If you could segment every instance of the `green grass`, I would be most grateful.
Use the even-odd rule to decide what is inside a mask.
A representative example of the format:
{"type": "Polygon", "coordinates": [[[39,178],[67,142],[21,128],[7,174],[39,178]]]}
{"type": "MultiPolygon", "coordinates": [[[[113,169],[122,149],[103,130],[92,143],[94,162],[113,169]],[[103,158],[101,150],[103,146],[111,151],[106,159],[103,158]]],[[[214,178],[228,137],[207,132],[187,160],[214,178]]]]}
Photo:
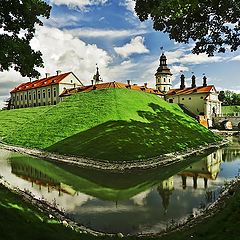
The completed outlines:
{"type": "Polygon", "coordinates": [[[229,114],[238,112],[239,114],[240,110],[240,106],[222,106],[222,113],[225,114],[229,114]]]}
{"type": "Polygon", "coordinates": [[[42,239],[54,240],[65,239],[63,240],[89,239],[93,239],[93,237],[85,234],[81,234],[71,230],[70,228],[66,228],[57,221],[49,218],[47,215],[41,212],[36,208],[28,203],[22,201],[21,197],[11,192],[7,189],[0,185],[0,240],[44,240],[42,239]]]}
{"type": "Polygon", "coordinates": [[[169,104],[155,95],[122,89],[108,89],[76,94],[55,106],[29,109],[23,109],[0,112],[0,133],[6,143],[29,147],[38,148],[60,153],[101,159],[114,160],[129,160],[152,157],[171,152],[179,151],[220,140],[220,139],[205,128],[201,126],[193,119],[187,115],[175,104],[169,104]]]}

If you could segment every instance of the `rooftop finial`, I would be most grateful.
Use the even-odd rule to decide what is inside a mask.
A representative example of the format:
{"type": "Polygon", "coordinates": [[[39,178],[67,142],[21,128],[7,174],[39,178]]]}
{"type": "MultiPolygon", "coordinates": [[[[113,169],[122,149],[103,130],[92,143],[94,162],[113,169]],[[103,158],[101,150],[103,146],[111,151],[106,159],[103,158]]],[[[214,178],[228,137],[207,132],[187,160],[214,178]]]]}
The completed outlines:
{"type": "Polygon", "coordinates": [[[100,79],[99,68],[97,62],[96,64],[96,73],[93,77],[93,79],[95,82],[95,84],[97,84],[103,81],[101,77],[100,79]]]}

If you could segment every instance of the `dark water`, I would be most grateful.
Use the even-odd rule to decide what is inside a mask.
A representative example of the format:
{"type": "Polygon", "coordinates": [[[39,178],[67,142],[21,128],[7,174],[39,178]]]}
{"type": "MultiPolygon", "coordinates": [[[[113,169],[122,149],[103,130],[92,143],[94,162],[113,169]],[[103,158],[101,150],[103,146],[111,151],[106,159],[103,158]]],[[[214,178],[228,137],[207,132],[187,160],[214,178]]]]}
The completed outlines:
{"type": "Polygon", "coordinates": [[[204,208],[210,203],[216,200],[220,193],[221,187],[227,182],[240,174],[240,145],[236,137],[229,146],[207,154],[202,156],[189,159],[181,163],[172,166],[152,170],[134,171],[123,174],[109,173],[93,170],[83,169],[63,164],[58,164],[35,158],[6,151],[0,149],[0,175],[2,176],[14,186],[31,191],[36,197],[45,199],[52,203],[56,204],[67,213],[70,218],[84,225],[96,230],[109,232],[138,233],[158,232],[164,229],[172,223],[183,220],[200,208],[204,208]]]}

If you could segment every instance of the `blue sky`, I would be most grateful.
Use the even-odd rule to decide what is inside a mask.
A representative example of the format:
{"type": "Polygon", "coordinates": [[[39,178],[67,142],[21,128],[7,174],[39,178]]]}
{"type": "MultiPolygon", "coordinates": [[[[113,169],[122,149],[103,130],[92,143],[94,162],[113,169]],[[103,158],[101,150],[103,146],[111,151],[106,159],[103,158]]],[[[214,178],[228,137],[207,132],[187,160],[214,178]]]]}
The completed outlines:
{"type": "MultiPolygon", "coordinates": [[[[155,83],[154,75],[159,64],[160,48],[162,46],[168,59],[169,66],[174,74],[174,78],[173,85],[178,87],[180,71],[183,71],[189,80],[193,71],[196,76],[198,85],[201,85],[203,72],[208,78],[208,83],[215,85],[218,90],[230,89],[240,92],[239,70],[240,64],[240,50],[236,52],[223,54],[218,54],[210,58],[205,55],[193,55],[191,51],[193,44],[179,44],[169,40],[168,35],[153,30],[151,21],[140,22],[134,12],[134,1],[128,0],[113,1],[107,0],[46,0],[52,6],[52,10],[50,19],[44,21],[44,27],[37,27],[36,35],[31,44],[33,48],[42,52],[45,68],[39,70],[43,77],[47,71],[53,76],[58,69],[64,71],[72,71],[81,79],[84,84],[89,84],[95,72],[96,63],[98,63],[102,77],[104,81],[115,81],[126,82],[127,79],[131,79],[135,83],[142,84],[147,81],[150,86],[154,87],[155,83]]],[[[0,73],[0,107],[3,107],[3,101],[8,97],[10,89],[22,82],[29,80],[21,77],[18,73],[12,71],[0,73]]]]}

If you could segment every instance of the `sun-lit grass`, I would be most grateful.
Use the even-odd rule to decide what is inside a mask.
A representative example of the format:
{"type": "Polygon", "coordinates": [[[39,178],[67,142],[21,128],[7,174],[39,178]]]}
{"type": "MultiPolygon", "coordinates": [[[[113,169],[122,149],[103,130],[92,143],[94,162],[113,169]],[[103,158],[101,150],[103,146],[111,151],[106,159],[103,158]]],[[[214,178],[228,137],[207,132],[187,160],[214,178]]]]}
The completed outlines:
{"type": "MultiPolygon", "coordinates": [[[[35,207],[28,203],[22,201],[21,197],[11,192],[5,188],[0,184],[0,240],[40,240],[44,239],[53,240],[58,240],[62,239],[67,240],[82,239],[86,237],[86,235],[77,233],[73,231],[69,228],[67,228],[62,225],[55,219],[51,219],[45,214],[40,211],[35,207]]],[[[92,236],[87,236],[87,239],[92,239],[92,236]]]]}
{"type": "Polygon", "coordinates": [[[66,154],[111,160],[129,160],[152,157],[171,152],[184,150],[190,147],[195,147],[219,140],[219,137],[217,137],[205,128],[201,126],[193,119],[187,115],[175,104],[169,104],[155,95],[134,91],[122,89],[108,89],[76,94],[55,106],[16,110],[12,111],[4,111],[0,112],[0,136],[4,137],[4,141],[8,143],[30,147],[38,148],[66,154]]]}
{"type": "Polygon", "coordinates": [[[222,113],[225,114],[239,113],[240,111],[240,106],[222,106],[222,113]]]}

